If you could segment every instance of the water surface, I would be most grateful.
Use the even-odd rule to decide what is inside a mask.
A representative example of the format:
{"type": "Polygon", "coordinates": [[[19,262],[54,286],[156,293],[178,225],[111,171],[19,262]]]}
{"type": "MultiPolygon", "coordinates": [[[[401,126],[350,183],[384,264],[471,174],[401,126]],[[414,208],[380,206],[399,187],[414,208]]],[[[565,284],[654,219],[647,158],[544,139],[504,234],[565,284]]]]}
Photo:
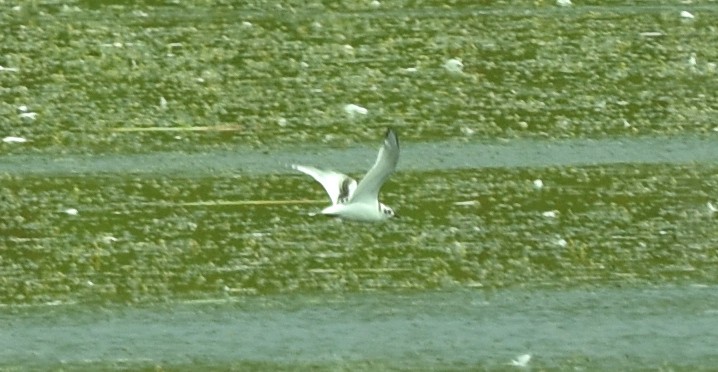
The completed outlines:
{"type": "Polygon", "coordinates": [[[219,300],[206,303],[185,302],[135,308],[66,306],[22,308],[1,316],[3,331],[0,337],[0,366],[11,367],[19,365],[57,368],[144,367],[182,368],[220,366],[237,368],[360,369],[507,369],[511,360],[522,354],[531,353],[530,367],[554,369],[642,369],[653,366],[682,370],[709,369],[718,362],[714,346],[718,340],[714,330],[718,322],[718,298],[715,286],[679,285],[638,288],[610,288],[562,290],[542,289],[533,290],[457,291],[410,293],[371,293],[325,296],[280,296],[219,300]]]}

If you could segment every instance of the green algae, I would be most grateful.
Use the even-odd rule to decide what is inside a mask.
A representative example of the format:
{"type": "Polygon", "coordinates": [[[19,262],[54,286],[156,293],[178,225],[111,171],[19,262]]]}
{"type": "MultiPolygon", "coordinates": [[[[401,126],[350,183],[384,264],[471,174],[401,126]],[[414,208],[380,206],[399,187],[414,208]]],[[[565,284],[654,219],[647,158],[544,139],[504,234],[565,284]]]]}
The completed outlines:
{"type": "Polygon", "coordinates": [[[494,169],[397,173],[383,191],[384,201],[395,207],[402,218],[383,224],[361,224],[307,215],[322,207],[325,197],[319,185],[301,175],[187,178],[172,176],[21,176],[5,177],[2,214],[9,217],[2,224],[3,259],[0,263],[4,284],[0,297],[4,303],[163,301],[174,298],[200,298],[232,295],[304,292],[345,292],[393,289],[540,287],[678,282],[714,282],[716,264],[714,219],[707,205],[718,182],[713,165],[611,166],[494,169]],[[534,188],[534,179],[542,179],[544,188],[534,188]],[[78,209],[77,216],[65,213],[68,208],[78,209]],[[292,201],[317,200],[314,205],[292,201]],[[288,201],[276,204],[262,201],[288,201]]]}
{"type": "Polygon", "coordinates": [[[679,8],[659,5],[628,5],[555,7],[541,1],[532,6],[486,5],[458,2],[448,5],[429,2],[384,4],[380,7],[339,5],[335,6],[290,4],[243,7],[194,3],[182,5],[118,4],[102,6],[87,2],[61,6],[50,1],[22,4],[1,15],[5,27],[1,65],[19,70],[0,72],[4,100],[0,105],[0,133],[25,137],[31,141],[21,146],[2,146],[7,151],[22,153],[197,151],[230,148],[238,144],[251,147],[319,142],[331,135],[339,144],[373,139],[377,127],[396,126],[410,140],[542,137],[559,138],[710,133],[714,127],[717,52],[714,7],[695,7],[700,16],[693,21],[680,20],[679,8]],[[350,102],[368,108],[368,117],[350,120],[341,108],[350,102]],[[451,74],[441,67],[448,58],[461,58],[465,66],[462,74],[451,74]],[[22,104],[38,116],[30,125],[16,113],[22,104]],[[160,133],[143,129],[184,129],[193,127],[210,128],[205,131],[160,133]],[[698,58],[695,66],[687,63],[694,52],[698,58]]]}

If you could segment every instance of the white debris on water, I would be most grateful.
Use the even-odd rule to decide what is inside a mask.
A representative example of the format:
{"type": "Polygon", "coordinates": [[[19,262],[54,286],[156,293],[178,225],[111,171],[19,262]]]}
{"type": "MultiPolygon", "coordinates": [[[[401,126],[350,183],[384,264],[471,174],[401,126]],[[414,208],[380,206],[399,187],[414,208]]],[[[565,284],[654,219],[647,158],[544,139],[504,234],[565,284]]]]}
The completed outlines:
{"type": "Polygon", "coordinates": [[[693,19],[696,17],[691,13],[685,10],[680,12],[680,17],[687,20],[693,19]]]}
{"type": "Polygon", "coordinates": [[[63,209],[63,213],[67,214],[68,215],[75,216],[79,214],[78,210],[74,208],[68,208],[64,210],[63,209]]]}
{"type": "Polygon", "coordinates": [[[22,105],[18,107],[19,115],[19,117],[23,119],[35,120],[37,116],[37,112],[30,112],[28,106],[24,105],[22,105]]]}
{"type": "Polygon", "coordinates": [[[19,114],[19,117],[23,119],[34,120],[37,118],[37,113],[35,112],[24,112],[19,114]]]}
{"type": "Polygon", "coordinates": [[[61,12],[66,13],[76,12],[80,12],[83,10],[77,6],[70,6],[66,4],[63,4],[62,8],[60,10],[61,12]]]}
{"type": "Polygon", "coordinates": [[[466,126],[462,126],[460,129],[463,135],[464,134],[466,136],[470,136],[474,134],[475,134],[476,131],[475,130],[471,128],[466,126]]]}
{"type": "Polygon", "coordinates": [[[104,236],[100,239],[103,243],[107,244],[110,244],[118,241],[118,239],[116,237],[109,235],[105,236],[104,236]]]}
{"type": "Polygon", "coordinates": [[[697,64],[697,57],[696,53],[691,53],[691,54],[688,60],[688,65],[691,67],[695,67],[697,64]]]}
{"type": "Polygon", "coordinates": [[[531,359],[531,355],[529,354],[522,354],[524,355],[520,355],[515,359],[511,361],[511,365],[514,366],[523,368],[528,366],[528,362],[529,363],[531,359]]]}
{"type": "Polygon", "coordinates": [[[718,212],[718,208],[715,207],[711,202],[707,202],[706,207],[707,205],[709,215],[713,215],[714,213],[718,212]]]}
{"type": "Polygon", "coordinates": [[[168,106],[168,103],[166,99],[162,96],[160,96],[159,105],[159,106],[161,110],[166,110],[168,106]]]}
{"type": "Polygon", "coordinates": [[[367,115],[369,111],[365,108],[355,104],[348,104],[344,106],[344,110],[347,115],[351,118],[353,118],[357,116],[358,115],[367,115]]]}
{"type": "Polygon", "coordinates": [[[559,212],[557,210],[553,210],[551,211],[547,211],[542,213],[542,216],[548,218],[555,218],[558,216],[559,212]]]}
{"type": "Polygon", "coordinates": [[[19,70],[18,68],[6,67],[0,65],[0,71],[13,72],[18,72],[19,70]]]}
{"type": "Polygon", "coordinates": [[[445,61],[443,65],[444,69],[450,73],[459,74],[463,73],[463,67],[464,67],[463,63],[460,59],[456,58],[452,58],[445,61]]]}
{"type": "Polygon", "coordinates": [[[655,31],[651,31],[649,32],[642,32],[641,31],[640,36],[647,37],[659,37],[665,35],[661,32],[655,31]]]}
{"type": "Polygon", "coordinates": [[[544,184],[542,180],[540,179],[536,179],[532,182],[534,187],[534,188],[539,190],[543,188],[544,186],[544,184]]]}
{"type": "Polygon", "coordinates": [[[2,141],[5,143],[23,143],[27,142],[27,139],[22,137],[12,136],[6,136],[8,137],[4,137],[2,141]]]}
{"type": "Polygon", "coordinates": [[[559,6],[565,7],[569,6],[573,5],[572,4],[571,0],[557,0],[556,3],[559,6]]]}
{"type": "Polygon", "coordinates": [[[462,201],[453,203],[454,205],[459,206],[472,206],[477,205],[480,203],[476,200],[470,200],[468,201],[462,201]]]}

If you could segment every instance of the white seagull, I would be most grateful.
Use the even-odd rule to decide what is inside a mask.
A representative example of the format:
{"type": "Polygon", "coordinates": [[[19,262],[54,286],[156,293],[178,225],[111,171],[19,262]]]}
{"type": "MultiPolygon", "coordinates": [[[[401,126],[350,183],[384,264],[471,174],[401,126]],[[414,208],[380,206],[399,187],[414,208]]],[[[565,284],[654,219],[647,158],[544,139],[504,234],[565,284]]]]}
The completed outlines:
{"type": "Polygon", "coordinates": [[[359,183],[347,175],[332,171],[322,170],[312,167],[293,164],[292,168],[311,176],[322,185],[331,199],[332,205],[324,209],[320,212],[325,215],[363,221],[382,221],[396,216],[393,209],[379,202],[378,195],[382,186],[394,171],[399,160],[399,143],[396,133],[391,129],[387,129],[383,144],[379,151],[376,162],[359,183]]]}

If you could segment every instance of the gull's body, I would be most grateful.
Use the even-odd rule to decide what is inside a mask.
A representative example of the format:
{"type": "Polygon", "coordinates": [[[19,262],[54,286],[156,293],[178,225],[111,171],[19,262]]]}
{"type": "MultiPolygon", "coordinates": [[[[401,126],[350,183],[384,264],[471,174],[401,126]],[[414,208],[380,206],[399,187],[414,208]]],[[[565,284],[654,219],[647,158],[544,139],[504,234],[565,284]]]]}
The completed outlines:
{"type": "Polygon", "coordinates": [[[388,129],[383,144],[379,151],[376,162],[359,183],[350,177],[339,172],[321,170],[313,167],[292,164],[292,168],[311,176],[323,186],[330,198],[332,205],[322,210],[322,214],[349,219],[365,221],[381,221],[395,216],[394,210],[378,201],[378,195],[382,186],[394,171],[398,162],[399,154],[399,145],[397,136],[393,129],[388,129]]]}

